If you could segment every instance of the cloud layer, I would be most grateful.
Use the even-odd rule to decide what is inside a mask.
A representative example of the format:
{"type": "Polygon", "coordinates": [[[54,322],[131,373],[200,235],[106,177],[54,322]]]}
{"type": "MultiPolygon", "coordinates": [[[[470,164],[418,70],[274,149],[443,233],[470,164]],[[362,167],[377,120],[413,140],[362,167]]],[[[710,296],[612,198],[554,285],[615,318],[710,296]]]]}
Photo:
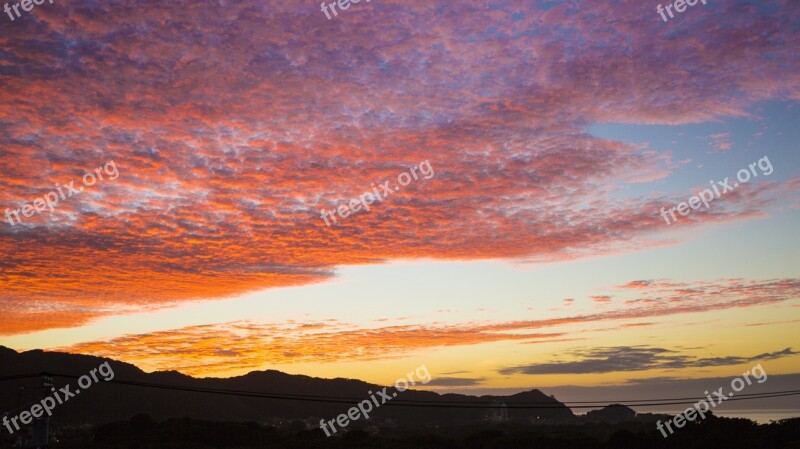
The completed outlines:
{"type": "MultiPolygon", "coordinates": [[[[617,183],[645,183],[664,178],[675,165],[668,154],[587,135],[586,126],[598,122],[676,124],[747,115],[748,106],[766,99],[800,100],[798,61],[800,6],[792,0],[721,2],[664,26],[651,7],[635,1],[595,2],[498,1],[491,4],[386,0],[365,5],[329,22],[315,6],[282,1],[203,2],[182,0],[167,3],[112,1],[97,3],[66,2],[38,9],[0,30],[0,205],[13,209],[109,160],[116,161],[121,176],[20,225],[0,224],[0,333],[9,334],[80,325],[98,317],[206,298],[217,298],[269,287],[304,284],[328,279],[336,266],[417,257],[444,259],[517,258],[556,260],[645,247],[662,227],[654,211],[671,201],[658,195],[612,200],[617,183]],[[431,182],[411,184],[372,210],[328,229],[318,211],[330,209],[426,159],[437,172],[431,182]]],[[[688,223],[724,221],[763,215],[772,198],[796,193],[798,182],[782,186],[769,182],[736,190],[710,213],[693,213],[688,223]]]]}
{"type": "MultiPolygon", "coordinates": [[[[544,319],[497,322],[478,322],[389,325],[365,328],[333,320],[306,324],[292,322],[285,324],[249,321],[194,326],[145,334],[128,335],[105,341],[92,341],[54,350],[113,357],[153,370],[178,370],[187,374],[207,375],[222,372],[255,370],[268,365],[295,363],[318,363],[388,359],[409,355],[423,349],[477,345],[491,342],[514,341],[526,343],[548,343],[586,339],[586,330],[576,330],[575,325],[614,323],[643,325],[637,320],[730,309],[781,304],[800,298],[800,279],[754,281],[732,279],[714,283],[700,282],[693,284],[661,281],[662,286],[650,292],[635,291],[635,295],[647,297],[647,302],[633,300],[615,309],[595,313],[544,319]],[[662,285],[673,286],[667,292],[662,285]]],[[[636,370],[670,366],[674,368],[702,364],[721,365],[742,363],[742,358],[695,359],[671,353],[666,349],[633,347],[629,348],[601,348],[583,355],[587,360],[508,368],[503,372],[537,374],[541,370],[568,372],[608,370],[636,370]]],[[[775,355],[787,356],[797,354],[788,349],[775,355]]]]}

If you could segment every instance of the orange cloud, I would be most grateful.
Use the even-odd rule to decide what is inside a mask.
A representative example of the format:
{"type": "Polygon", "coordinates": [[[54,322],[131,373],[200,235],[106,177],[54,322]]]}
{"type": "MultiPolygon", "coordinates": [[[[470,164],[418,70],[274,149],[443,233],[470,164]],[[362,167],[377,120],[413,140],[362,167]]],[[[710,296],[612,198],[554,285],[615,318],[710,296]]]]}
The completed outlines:
{"type": "MultiPolygon", "coordinates": [[[[418,258],[448,260],[515,258],[549,261],[646,248],[664,228],[654,213],[670,198],[614,198],[617,183],[646,183],[665,178],[674,164],[669,155],[588,135],[587,124],[612,122],[674,124],[744,116],[754,103],[775,98],[800,100],[800,76],[796,54],[798,11],[792,0],[774,0],[769,7],[717,5],[730,27],[701,26],[716,16],[697,14],[667,28],[642,19],[645,9],[585,0],[544,5],[507,0],[487,5],[386,0],[364,12],[329,22],[313,5],[274,0],[198,4],[187,0],[157,3],[122,0],[111,6],[86,7],[69,1],[28,16],[0,40],[3,61],[0,73],[0,210],[17,208],[113,158],[121,176],[15,226],[0,221],[0,333],[5,335],[79,325],[101,316],[328,279],[336,266],[418,258]],[[340,226],[326,228],[319,214],[428,159],[437,173],[429,182],[412,184],[340,226]],[[669,45],[678,32],[689,46],[669,45]]],[[[795,197],[800,180],[781,185],[771,182],[739,188],[709,213],[693,213],[681,226],[763,216],[774,199],[795,197]]]]}
{"type": "MultiPolygon", "coordinates": [[[[577,339],[574,329],[560,329],[570,325],[635,320],[621,325],[630,327],[651,325],[636,320],[688,313],[697,313],[778,303],[800,298],[800,279],[753,281],[733,279],[713,282],[697,282],[694,294],[672,301],[673,295],[684,283],[670,291],[655,289],[653,303],[624,308],[597,313],[536,320],[525,320],[489,323],[446,323],[397,325],[372,328],[360,328],[341,322],[279,324],[247,321],[190,327],[138,335],[129,335],[106,341],[94,341],[56,349],[62,351],[113,357],[153,370],[176,369],[187,374],[204,375],[259,369],[266,365],[307,362],[364,361],[399,357],[420,349],[472,345],[490,342],[509,341],[532,343],[567,341],[577,339]],[[554,328],[552,332],[540,333],[547,328],[554,328]]],[[[600,331],[613,331],[615,327],[600,331]]]]}

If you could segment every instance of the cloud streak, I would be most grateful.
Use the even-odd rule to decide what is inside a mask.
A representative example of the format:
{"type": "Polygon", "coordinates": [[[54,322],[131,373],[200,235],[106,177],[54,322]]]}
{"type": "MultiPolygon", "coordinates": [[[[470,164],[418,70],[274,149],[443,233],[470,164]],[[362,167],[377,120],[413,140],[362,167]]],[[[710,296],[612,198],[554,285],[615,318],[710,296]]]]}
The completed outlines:
{"type": "MultiPolygon", "coordinates": [[[[55,349],[70,352],[115,357],[148,369],[176,369],[187,374],[206,375],[221,372],[244,371],[262,368],[266,365],[316,362],[363,361],[397,358],[424,349],[466,346],[508,341],[537,344],[580,340],[586,331],[575,331],[575,325],[616,322],[633,326],[643,325],[641,319],[779,304],[800,298],[800,280],[775,280],[757,281],[729,280],[689,284],[663,281],[673,286],[670,294],[660,290],[660,296],[644,304],[638,302],[603,312],[546,319],[491,322],[409,324],[366,328],[336,321],[278,324],[265,322],[245,321],[188,327],[144,334],[122,336],[108,341],[93,341],[55,349]]],[[[619,350],[612,348],[588,355],[587,360],[548,364],[545,369],[532,365],[532,370],[618,370],[627,366],[631,371],[650,367],[677,368],[705,363],[716,365],[741,363],[742,358],[692,359],[661,348],[632,347],[619,350]]],[[[782,352],[757,356],[763,358],[794,355],[789,348],[782,352]]],[[[508,373],[522,372],[529,367],[507,367],[508,373]]],[[[616,331],[615,327],[593,332],[616,331]]]]}
{"type": "Polygon", "coordinates": [[[574,351],[569,354],[582,360],[544,363],[537,363],[528,365],[503,368],[497,371],[504,375],[518,374],[535,375],[558,374],[595,374],[663,369],[702,368],[716,366],[730,366],[751,362],[789,357],[800,354],[788,348],[771,353],[765,353],[750,357],[734,356],[706,358],[684,355],[672,350],[656,347],[634,346],[592,348],[586,351],[574,351]]]}

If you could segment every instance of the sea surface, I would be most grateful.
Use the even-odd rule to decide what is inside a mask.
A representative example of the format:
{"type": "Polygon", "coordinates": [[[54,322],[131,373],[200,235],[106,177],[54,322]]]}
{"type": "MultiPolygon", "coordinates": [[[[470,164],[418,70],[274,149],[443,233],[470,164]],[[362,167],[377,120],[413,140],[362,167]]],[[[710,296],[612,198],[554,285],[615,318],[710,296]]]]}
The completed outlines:
{"type": "Polygon", "coordinates": [[[767,410],[762,409],[758,410],[744,410],[722,411],[714,413],[718,416],[732,418],[744,418],[752,420],[760,424],[764,424],[781,419],[800,417],[800,409],[792,410],[788,410],[784,409],[780,410],[767,410]]]}

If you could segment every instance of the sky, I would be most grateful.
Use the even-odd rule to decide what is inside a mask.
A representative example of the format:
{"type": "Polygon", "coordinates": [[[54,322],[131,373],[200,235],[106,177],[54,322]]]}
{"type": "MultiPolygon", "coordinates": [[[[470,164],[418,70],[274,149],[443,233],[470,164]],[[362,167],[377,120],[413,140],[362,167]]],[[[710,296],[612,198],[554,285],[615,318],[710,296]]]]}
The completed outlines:
{"type": "MultiPolygon", "coordinates": [[[[513,392],[536,388],[573,400],[593,394],[664,394],[665,382],[691,387],[737,377],[759,363],[775,380],[758,387],[770,391],[795,383],[800,371],[800,156],[800,4],[794,1],[708,1],[663,22],[652,1],[496,1],[487,3],[379,0],[355,4],[329,19],[316,2],[238,1],[56,1],[0,18],[0,344],[17,350],[44,349],[111,357],[150,370],[176,370],[194,376],[229,377],[267,368],[325,378],[346,377],[387,384],[423,363],[434,376],[429,389],[470,393],[513,392]],[[677,206],[706,189],[711,200],[684,210],[677,206]]],[[[800,410],[795,398],[768,405],[800,410]]]]}

